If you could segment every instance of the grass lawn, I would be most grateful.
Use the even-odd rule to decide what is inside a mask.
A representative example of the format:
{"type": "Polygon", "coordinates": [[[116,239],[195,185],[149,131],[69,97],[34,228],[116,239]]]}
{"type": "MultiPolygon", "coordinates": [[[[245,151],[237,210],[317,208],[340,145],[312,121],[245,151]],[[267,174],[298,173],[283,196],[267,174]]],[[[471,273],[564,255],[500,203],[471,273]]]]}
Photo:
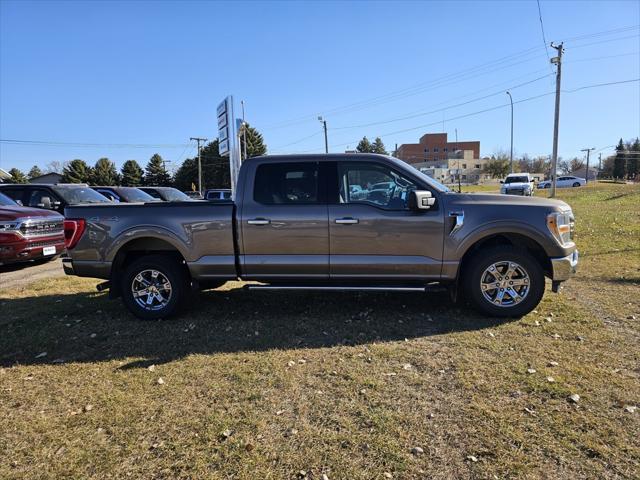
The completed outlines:
{"type": "Polygon", "coordinates": [[[579,274],[556,296],[549,289],[538,309],[519,321],[487,319],[448,302],[444,295],[394,294],[245,292],[237,282],[195,297],[189,313],[174,321],[142,322],[132,319],[120,304],[95,291],[96,280],[61,278],[0,292],[0,478],[161,478],[321,479],[432,478],[640,478],[640,407],[640,361],[640,186],[605,184],[558,192],[573,207],[577,218],[577,242],[582,255],[579,274]],[[577,404],[567,399],[572,393],[581,396],[577,404]]]}

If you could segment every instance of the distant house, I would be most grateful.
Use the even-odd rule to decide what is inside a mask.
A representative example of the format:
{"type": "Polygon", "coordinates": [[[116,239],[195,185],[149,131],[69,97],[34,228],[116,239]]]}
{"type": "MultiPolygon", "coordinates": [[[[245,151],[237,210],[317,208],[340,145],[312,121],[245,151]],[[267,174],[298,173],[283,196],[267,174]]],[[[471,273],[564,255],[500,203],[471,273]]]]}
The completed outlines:
{"type": "Polygon", "coordinates": [[[5,183],[10,181],[11,177],[11,175],[7,172],[4,170],[0,168],[0,183],[5,183]]]}
{"type": "Polygon", "coordinates": [[[60,183],[62,178],[62,174],[54,172],[49,173],[36,177],[29,180],[29,183],[38,184],[55,184],[60,183]]]}
{"type": "MultiPolygon", "coordinates": [[[[571,175],[581,178],[587,178],[586,175],[586,167],[582,167],[582,168],[576,170],[572,172],[571,171],[571,175]]],[[[599,172],[597,168],[590,167],[589,170],[589,176],[588,180],[593,181],[597,179],[599,172]]]]}

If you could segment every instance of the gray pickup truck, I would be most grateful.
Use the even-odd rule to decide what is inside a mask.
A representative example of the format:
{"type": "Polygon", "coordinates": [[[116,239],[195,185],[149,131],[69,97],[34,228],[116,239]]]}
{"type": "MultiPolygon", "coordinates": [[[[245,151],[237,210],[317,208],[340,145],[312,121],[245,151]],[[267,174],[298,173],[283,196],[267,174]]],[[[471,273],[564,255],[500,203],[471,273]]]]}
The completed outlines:
{"type": "Polygon", "coordinates": [[[193,289],[215,288],[230,280],[258,281],[249,289],[419,291],[447,287],[455,299],[465,299],[486,315],[517,318],[534,309],[544,295],[546,275],[551,279],[554,292],[575,273],[578,255],[574,241],[574,217],[568,204],[555,200],[482,194],[457,194],[396,158],[370,154],[340,154],[334,155],[270,156],[251,158],[240,167],[234,200],[227,203],[191,202],[72,206],[65,208],[65,227],[68,255],[63,264],[67,274],[105,279],[98,289],[109,288],[111,297],[121,297],[132,314],[144,319],[165,318],[178,312],[193,289]]]}

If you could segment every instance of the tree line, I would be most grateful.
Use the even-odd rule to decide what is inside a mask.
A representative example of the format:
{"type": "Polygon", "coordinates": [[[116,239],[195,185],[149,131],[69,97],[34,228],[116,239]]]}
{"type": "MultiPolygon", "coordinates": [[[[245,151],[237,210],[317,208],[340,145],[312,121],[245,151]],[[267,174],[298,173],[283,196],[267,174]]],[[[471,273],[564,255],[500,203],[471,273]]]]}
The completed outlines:
{"type": "MultiPolygon", "coordinates": [[[[157,152],[149,160],[144,168],[135,160],[127,160],[118,171],[114,162],[106,158],[101,158],[92,166],[80,159],[74,159],[61,166],[57,164],[51,166],[50,171],[57,172],[61,169],[63,183],[84,183],[95,186],[119,185],[126,186],[173,186],[184,191],[191,190],[198,185],[198,157],[186,158],[172,176],[168,171],[165,160],[157,152]]],[[[204,186],[219,188],[230,188],[229,158],[220,156],[217,139],[203,146],[200,153],[204,186]]],[[[247,158],[266,154],[267,148],[261,135],[254,127],[247,126],[245,140],[247,158]]],[[[26,175],[17,168],[9,170],[12,183],[25,183],[44,174],[38,166],[34,166],[26,175]]]]}

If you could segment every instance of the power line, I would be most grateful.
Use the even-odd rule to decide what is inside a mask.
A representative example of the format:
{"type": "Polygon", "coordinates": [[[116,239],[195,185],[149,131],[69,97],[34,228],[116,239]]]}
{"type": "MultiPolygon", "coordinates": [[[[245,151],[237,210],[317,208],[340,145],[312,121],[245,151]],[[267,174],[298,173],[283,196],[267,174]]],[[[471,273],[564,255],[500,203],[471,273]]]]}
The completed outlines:
{"type": "Polygon", "coordinates": [[[133,144],[115,143],[111,144],[97,143],[69,142],[44,141],[36,140],[1,139],[0,139],[0,143],[20,145],[33,145],[56,146],[92,147],[121,148],[182,148],[187,147],[191,144],[133,144]]]}
{"type": "MultiPolygon", "coordinates": [[[[583,86],[572,90],[562,90],[566,93],[571,93],[586,89],[635,82],[639,82],[640,78],[624,80],[583,86]]],[[[491,107],[455,117],[447,118],[448,122],[478,115],[510,106],[510,103],[504,103],[504,104],[491,107]]],[[[439,120],[434,122],[391,132],[389,132],[379,135],[381,137],[389,136],[412,131],[440,124],[442,120],[439,120]]],[[[523,103],[551,95],[556,94],[555,90],[512,102],[515,104],[523,103]]],[[[330,146],[334,148],[352,144],[357,142],[357,140],[351,140],[351,141],[333,145],[330,146]]],[[[318,149],[314,149],[295,153],[308,153],[316,151],[318,149]]]]}
{"type": "MultiPolygon", "coordinates": [[[[537,5],[539,16],[539,21],[540,23],[543,42],[548,60],[549,60],[550,63],[550,57],[546,39],[543,21],[540,4],[540,0],[537,0],[537,5]]],[[[552,70],[551,66],[550,67],[552,70]]]]}
{"type": "MultiPolygon", "coordinates": [[[[357,128],[361,128],[400,121],[427,115],[459,107],[495,96],[504,94],[504,88],[499,91],[484,96],[475,98],[464,102],[429,111],[425,111],[414,114],[383,121],[373,122],[366,124],[338,127],[332,128],[332,130],[339,130],[357,128]]],[[[553,73],[551,73],[523,83],[509,87],[507,87],[507,90],[512,90],[535,82],[553,75],[553,73]]]]}
{"type": "MultiPolygon", "coordinates": [[[[333,116],[351,111],[362,109],[414,95],[436,88],[443,84],[450,85],[454,79],[460,81],[514,66],[536,59],[537,55],[531,58],[514,62],[514,60],[533,55],[540,47],[532,47],[515,53],[456,72],[392,92],[320,112],[321,115],[329,115],[333,116]],[[490,69],[483,73],[482,69],[490,69]]],[[[567,41],[582,40],[590,38],[615,34],[637,29],[640,25],[633,25],[619,28],[591,33],[568,38],[567,41]]],[[[279,122],[274,124],[265,126],[263,130],[277,129],[316,120],[317,113],[314,113],[279,122]]],[[[548,50],[545,56],[548,57],[548,50]]],[[[547,48],[545,41],[545,49],[547,48]]]]}

